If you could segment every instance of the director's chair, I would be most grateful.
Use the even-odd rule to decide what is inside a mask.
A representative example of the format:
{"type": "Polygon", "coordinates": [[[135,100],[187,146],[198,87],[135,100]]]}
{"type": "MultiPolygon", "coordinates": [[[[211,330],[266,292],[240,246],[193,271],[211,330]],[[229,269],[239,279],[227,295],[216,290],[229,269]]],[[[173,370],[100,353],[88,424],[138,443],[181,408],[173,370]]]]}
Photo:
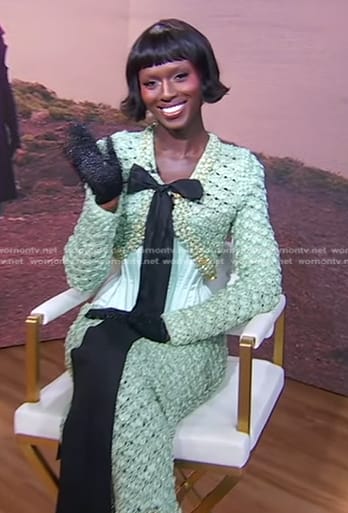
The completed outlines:
{"type": "MultiPolygon", "coordinates": [[[[282,294],[277,306],[270,312],[257,315],[247,323],[232,330],[227,335],[239,336],[239,356],[229,356],[225,380],[213,397],[184,419],[177,428],[173,450],[177,480],[177,496],[181,503],[185,498],[196,499],[191,513],[207,513],[235,486],[242,476],[253,451],[281,393],[284,383],[284,313],[286,301],[282,294]],[[211,472],[220,474],[220,480],[213,490],[203,497],[195,490],[200,478],[211,472]],[[274,333],[273,361],[253,357],[254,353],[274,333]]],[[[72,384],[70,376],[65,372],[44,387],[40,387],[40,364],[39,360],[40,326],[45,325],[61,316],[90,298],[90,294],[80,292],[74,289],[69,289],[35,308],[26,319],[27,338],[26,343],[26,401],[15,411],[14,420],[15,436],[25,455],[44,481],[52,495],[56,497],[59,484],[57,475],[42,451],[43,447],[50,447],[57,451],[60,434],[60,426],[72,396],[72,384]]]]}

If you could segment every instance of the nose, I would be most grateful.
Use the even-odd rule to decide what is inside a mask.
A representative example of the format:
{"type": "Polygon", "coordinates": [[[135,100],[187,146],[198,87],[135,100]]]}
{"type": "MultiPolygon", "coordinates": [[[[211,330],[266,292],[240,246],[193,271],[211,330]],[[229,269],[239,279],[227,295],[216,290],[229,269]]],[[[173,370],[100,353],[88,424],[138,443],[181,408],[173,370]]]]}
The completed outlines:
{"type": "Polygon", "coordinates": [[[174,85],[170,80],[163,80],[162,84],[161,97],[163,101],[169,101],[175,97],[176,93],[174,85]]]}

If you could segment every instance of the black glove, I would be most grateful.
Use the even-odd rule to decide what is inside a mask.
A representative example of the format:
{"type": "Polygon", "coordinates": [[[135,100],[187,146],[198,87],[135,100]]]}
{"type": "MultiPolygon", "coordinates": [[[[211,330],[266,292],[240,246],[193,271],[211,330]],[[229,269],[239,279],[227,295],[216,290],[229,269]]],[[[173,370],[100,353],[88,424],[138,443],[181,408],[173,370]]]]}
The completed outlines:
{"type": "Polygon", "coordinates": [[[154,341],[164,343],[169,341],[170,337],[166,327],[165,323],[161,317],[157,316],[151,316],[145,313],[143,314],[135,312],[130,312],[128,317],[128,321],[131,327],[137,331],[141,336],[149,339],[154,341]]]}
{"type": "Polygon", "coordinates": [[[121,166],[114,150],[112,141],[110,137],[107,138],[107,155],[103,155],[90,132],[82,124],[72,124],[69,128],[68,141],[65,147],[65,153],[82,181],[88,184],[95,195],[95,200],[98,205],[105,203],[119,196],[122,191],[122,173],[121,166]]]}

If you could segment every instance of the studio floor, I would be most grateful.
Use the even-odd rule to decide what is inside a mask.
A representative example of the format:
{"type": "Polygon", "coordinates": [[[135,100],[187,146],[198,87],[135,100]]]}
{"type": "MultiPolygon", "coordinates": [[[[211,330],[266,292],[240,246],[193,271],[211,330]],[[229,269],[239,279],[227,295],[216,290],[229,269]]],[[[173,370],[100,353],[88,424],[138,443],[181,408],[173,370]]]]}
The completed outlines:
{"type": "MultiPolygon", "coordinates": [[[[287,379],[284,391],[269,423],[252,457],[242,480],[213,512],[221,513],[346,513],[348,509],[348,398],[287,379]]],[[[12,433],[13,412],[24,398],[24,346],[0,349],[0,513],[54,513],[54,503],[19,451],[12,433]]],[[[63,358],[63,345],[59,342],[42,343],[42,379],[48,381],[61,371],[63,358]]],[[[201,484],[208,488],[216,478],[213,474],[201,484]]]]}

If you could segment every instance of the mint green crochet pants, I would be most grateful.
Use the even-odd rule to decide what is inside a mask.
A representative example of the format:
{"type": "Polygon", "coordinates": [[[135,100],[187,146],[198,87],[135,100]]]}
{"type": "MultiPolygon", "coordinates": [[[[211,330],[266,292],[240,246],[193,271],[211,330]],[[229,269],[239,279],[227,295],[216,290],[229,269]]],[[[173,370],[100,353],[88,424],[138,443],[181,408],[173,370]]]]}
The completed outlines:
{"type": "MultiPolygon", "coordinates": [[[[173,467],[173,441],[177,424],[188,414],[206,400],[220,384],[224,376],[227,358],[227,348],[222,336],[210,340],[184,346],[173,346],[169,344],[160,344],[143,338],[135,342],[128,354],[117,398],[112,448],[112,471],[116,513],[180,513],[180,508],[176,500],[173,467]]],[[[91,305],[85,305],[69,332],[66,343],[66,358],[69,366],[71,349],[80,345],[86,328],[101,322],[83,317],[91,305]]]]}

